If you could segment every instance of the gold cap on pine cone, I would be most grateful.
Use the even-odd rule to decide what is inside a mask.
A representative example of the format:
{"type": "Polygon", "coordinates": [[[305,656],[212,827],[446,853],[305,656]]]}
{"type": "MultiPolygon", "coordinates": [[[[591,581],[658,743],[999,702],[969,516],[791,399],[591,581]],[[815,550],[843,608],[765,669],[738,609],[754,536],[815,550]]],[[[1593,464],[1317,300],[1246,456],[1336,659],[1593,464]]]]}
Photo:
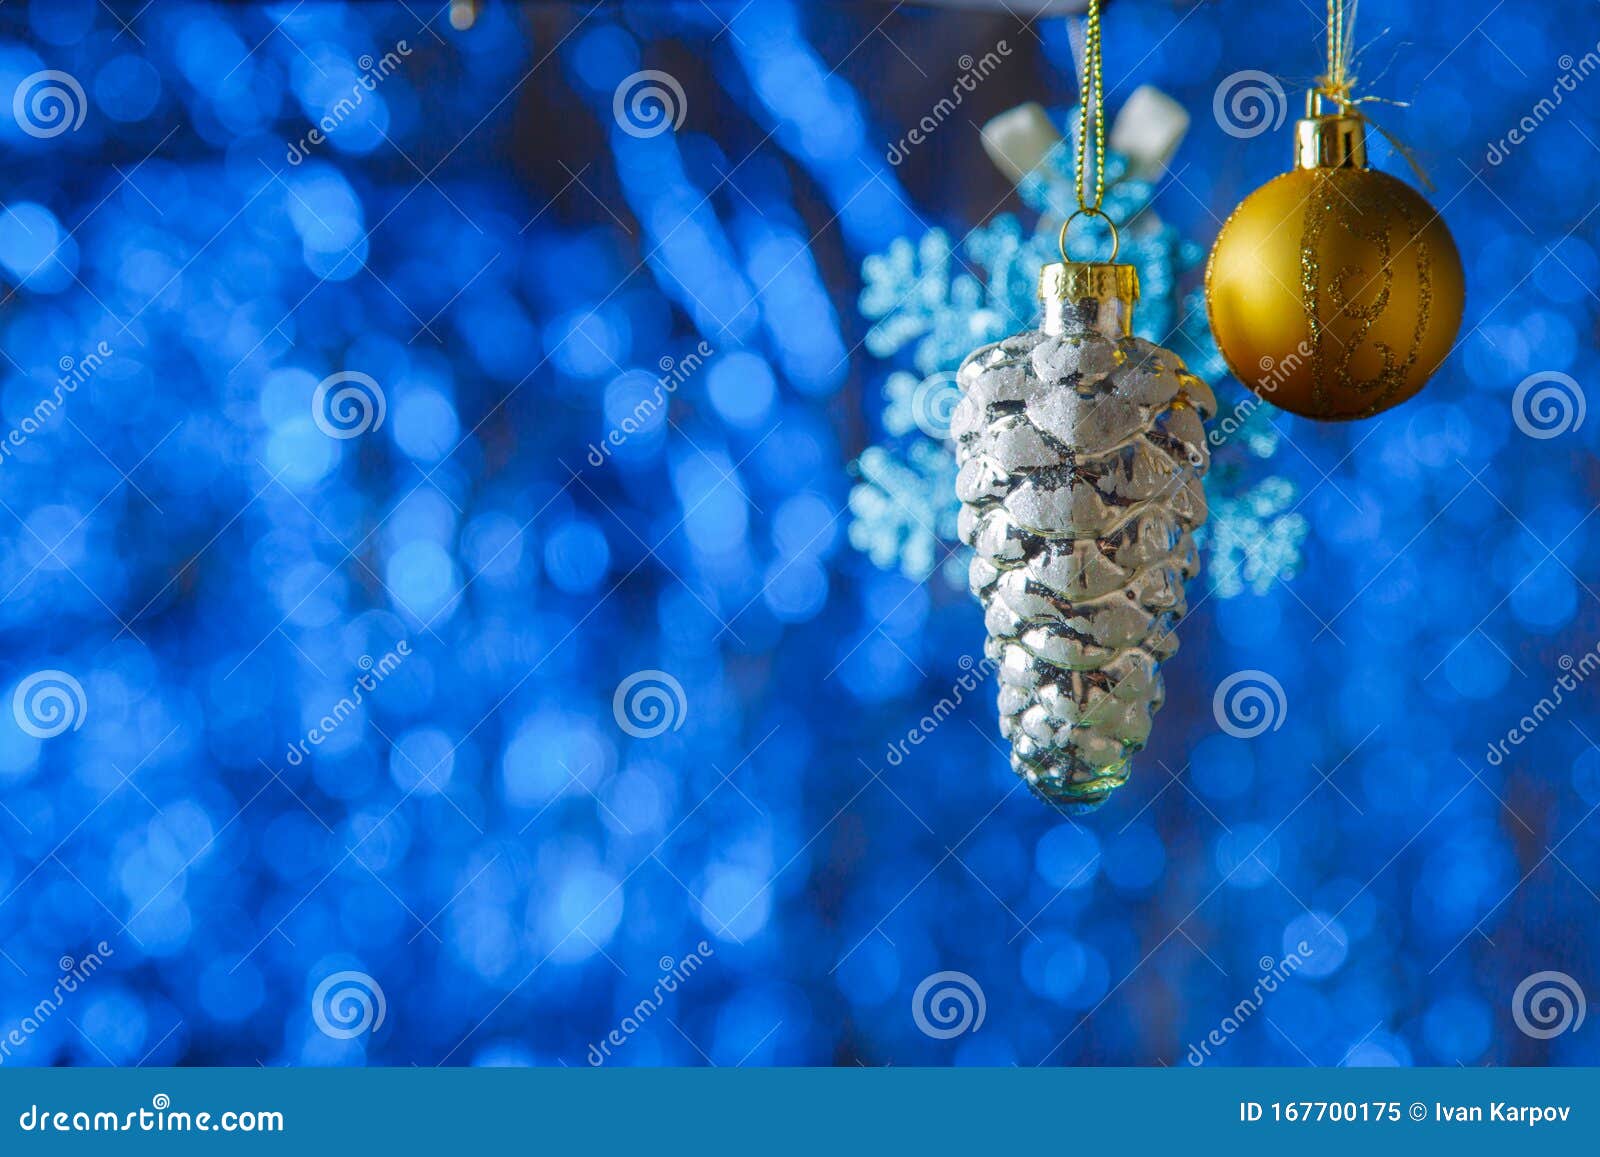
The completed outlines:
{"type": "Polygon", "coordinates": [[[1292,413],[1324,421],[1366,418],[1407,400],[1420,390],[1450,352],[1461,323],[1465,279],[1457,249],[1441,218],[1422,196],[1402,180],[1365,166],[1365,121],[1348,106],[1335,115],[1306,117],[1296,125],[1295,168],[1254,192],[1226,221],[1213,248],[1206,273],[1206,300],[1211,327],[1222,354],[1237,377],[1261,397],[1292,413]]]}
{"type": "Polygon", "coordinates": [[[1137,269],[1134,265],[1111,262],[1086,262],[1064,261],[1046,264],[1041,270],[1039,292],[1044,311],[1041,328],[1047,333],[1059,334],[1063,330],[1068,315],[1089,303],[1099,306],[1095,311],[1099,324],[1121,336],[1131,333],[1132,313],[1140,293],[1137,269]]]}
{"type": "Polygon", "coordinates": [[[1136,267],[1130,264],[1064,261],[1046,264],[1041,270],[1039,295],[1044,302],[1095,299],[1099,300],[1114,299],[1122,301],[1131,309],[1139,295],[1139,284],[1136,267]]]}

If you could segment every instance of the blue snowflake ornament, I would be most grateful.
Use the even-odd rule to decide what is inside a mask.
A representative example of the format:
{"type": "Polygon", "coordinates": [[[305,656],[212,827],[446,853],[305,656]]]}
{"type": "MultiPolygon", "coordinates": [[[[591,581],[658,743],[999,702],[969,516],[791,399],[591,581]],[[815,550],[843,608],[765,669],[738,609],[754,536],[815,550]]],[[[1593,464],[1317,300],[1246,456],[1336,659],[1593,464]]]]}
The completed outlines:
{"type": "Polygon", "coordinates": [[[1303,542],[1309,527],[1306,518],[1295,511],[1296,488],[1284,478],[1270,477],[1237,496],[1225,496],[1211,502],[1209,521],[1203,532],[1203,545],[1209,546],[1211,587],[1219,597],[1230,598],[1247,590],[1264,595],[1276,581],[1292,579],[1298,570],[1303,542]]]}
{"type": "Polygon", "coordinates": [[[960,582],[966,559],[951,544],[957,543],[957,506],[951,502],[957,471],[953,454],[942,444],[924,436],[910,441],[901,454],[880,446],[869,446],[852,465],[860,480],[852,489],[849,500],[852,519],[849,530],[850,543],[883,569],[896,569],[915,582],[927,579],[941,563],[952,560],[957,563],[955,581],[960,582]]]}

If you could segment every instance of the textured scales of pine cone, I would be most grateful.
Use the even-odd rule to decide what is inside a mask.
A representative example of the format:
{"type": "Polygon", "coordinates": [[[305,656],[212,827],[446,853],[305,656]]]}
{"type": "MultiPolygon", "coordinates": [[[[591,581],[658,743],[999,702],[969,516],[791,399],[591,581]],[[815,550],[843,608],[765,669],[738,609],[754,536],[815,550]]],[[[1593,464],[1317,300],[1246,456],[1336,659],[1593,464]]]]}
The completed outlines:
{"type": "Polygon", "coordinates": [[[1126,781],[1130,756],[1143,747],[1164,694],[1158,665],[1177,649],[1174,627],[1186,611],[1184,581],[1199,570],[1193,532],[1207,517],[1202,477],[1210,460],[1202,420],[1216,412],[1213,393],[1173,352],[1098,324],[1090,301],[1084,314],[1058,334],[1031,332],[979,349],[964,362],[958,377],[964,395],[953,416],[951,434],[957,448],[961,538],[975,550],[969,584],[986,609],[986,654],[999,670],[1001,731],[1011,744],[1013,769],[1046,801],[1080,810],[1095,807],[1126,781]]]}

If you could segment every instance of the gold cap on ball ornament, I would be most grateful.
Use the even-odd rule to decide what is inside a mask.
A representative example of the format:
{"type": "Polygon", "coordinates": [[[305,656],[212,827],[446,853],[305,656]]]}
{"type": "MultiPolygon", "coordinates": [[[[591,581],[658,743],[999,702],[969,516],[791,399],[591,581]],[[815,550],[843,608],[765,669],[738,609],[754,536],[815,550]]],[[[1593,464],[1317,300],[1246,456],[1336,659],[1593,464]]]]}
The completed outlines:
{"type": "Polygon", "coordinates": [[[1294,168],[1250,195],[1225,222],[1211,254],[1206,275],[1206,299],[1211,329],[1233,374],[1261,397],[1296,415],[1329,421],[1367,418],[1401,403],[1419,392],[1452,349],[1462,318],[1465,279],[1457,249],[1439,214],[1410,184],[1367,166],[1366,119],[1356,110],[1344,0],[1329,0],[1329,72],[1307,99],[1307,116],[1296,124],[1294,168]],[[1324,99],[1337,111],[1323,113],[1324,99]]]}

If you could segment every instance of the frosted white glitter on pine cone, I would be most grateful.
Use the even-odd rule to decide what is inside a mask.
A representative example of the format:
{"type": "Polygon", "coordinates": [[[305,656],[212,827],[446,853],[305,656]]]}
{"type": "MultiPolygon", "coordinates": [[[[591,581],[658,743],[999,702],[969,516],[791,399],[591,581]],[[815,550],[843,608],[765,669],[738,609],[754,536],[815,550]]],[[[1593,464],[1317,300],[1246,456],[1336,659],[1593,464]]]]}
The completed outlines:
{"type": "Polygon", "coordinates": [[[986,654],[999,667],[1001,730],[1012,746],[1012,766],[1040,796],[1059,804],[1096,806],[1127,779],[1129,757],[1143,747],[1164,694],[1158,665],[1177,649],[1174,627],[1186,609],[1183,583],[1199,569],[1192,532],[1207,518],[1202,478],[1209,461],[1202,419],[1216,412],[1213,394],[1172,352],[1124,333],[1126,302],[1089,300],[1069,304],[1051,332],[1031,332],[979,349],[964,362],[958,377],[963,394],[950,428],[959,461],[960,537],[975,549],[969,583],[986,611],[986,654]]]}

